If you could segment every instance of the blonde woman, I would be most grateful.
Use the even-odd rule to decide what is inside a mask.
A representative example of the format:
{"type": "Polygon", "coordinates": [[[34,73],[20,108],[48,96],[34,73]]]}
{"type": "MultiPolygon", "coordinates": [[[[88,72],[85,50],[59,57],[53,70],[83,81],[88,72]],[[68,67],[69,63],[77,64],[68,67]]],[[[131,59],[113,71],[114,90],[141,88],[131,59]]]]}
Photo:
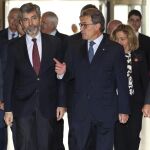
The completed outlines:
{"type": "Polygon", "coordinates": [[[128,25],[121,24],[113,31],[111,35],[111,39],[117,42],[123,46],[124,48],[125,55],[127,62],[127,69],[128,85],[129,89],[130,101],[131,114],[127,123],[125,124],[121,124],[118,122],[116,123],[114,144],[115,150],[138,150],[140,141],[139,134],[141,129],[142,119],[142,108],[144,104],[144,100],[145,92],[147,87],[148,77],[147,68],[145,60],[145,56],[142,51],[138,48],[138,40],[133,29],[128,25]]]}

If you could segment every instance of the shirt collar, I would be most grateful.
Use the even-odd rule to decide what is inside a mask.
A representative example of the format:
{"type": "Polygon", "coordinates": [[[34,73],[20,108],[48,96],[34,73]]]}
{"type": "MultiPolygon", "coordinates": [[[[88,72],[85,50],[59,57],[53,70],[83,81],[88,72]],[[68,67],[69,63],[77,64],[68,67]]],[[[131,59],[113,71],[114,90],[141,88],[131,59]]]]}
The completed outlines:
{"type": "MultiPolygon", "coordinates": [[[[93,40],[97,46],[98,45],[101,43],[101,42],[103,38],[103,34],[102,33],[99,37],[94,40],[93,40]]],[[[88,40],[88,44],[90,41],[92,40],[88,40]]]]}
{"type": "Polygon", "coordinates": [[[50,35],[51,35],[55,36],[57,31],[55,30],[51,32],[50,35]]]}
{"type": "MultiPolygon", "coordinates": [[[[26,34],[26,38],[27,42],[32,42],[32,38],[33,39],[30,35],[26,34]]],[[[41,32],[39,32],[34,38],[38,39],[37,40],[37,42],[40,41],[41,37],[41,32]]]]}
{"type": "Polygon", "coordinates": [[[8,28],[8,34],[9,36],[10,34],[11,38],[13,33],[15,38],[16,37],[18,36],[18,32],[16,31],[17,32],[13,32],[9,29],[11,28],[8,28]]]}

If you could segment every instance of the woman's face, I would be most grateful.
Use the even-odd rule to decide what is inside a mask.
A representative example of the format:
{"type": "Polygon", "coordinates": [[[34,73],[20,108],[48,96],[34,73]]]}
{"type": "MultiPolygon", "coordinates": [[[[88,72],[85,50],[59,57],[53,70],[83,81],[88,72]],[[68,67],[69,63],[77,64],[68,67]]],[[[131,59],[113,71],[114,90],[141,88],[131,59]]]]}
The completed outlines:
{"type": "Polygon", "coordinates": [[[129,51],[129,41],[127,35],[122,31],[120,31],[116,33],[116,42],[117,42],[123,46],[126,53],[127,52],[129,51]]]}

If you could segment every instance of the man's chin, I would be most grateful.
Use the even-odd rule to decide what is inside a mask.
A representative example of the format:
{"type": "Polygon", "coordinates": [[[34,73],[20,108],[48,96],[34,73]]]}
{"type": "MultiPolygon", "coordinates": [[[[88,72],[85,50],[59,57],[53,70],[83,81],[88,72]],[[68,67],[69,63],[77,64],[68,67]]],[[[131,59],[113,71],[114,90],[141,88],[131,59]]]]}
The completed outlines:
{"type": "Polygon", "coordinates": [[[38,33],[39,31],[34,32],[28,31],[27,30],[27,34],[32,37],[35,37],[38,33]]]}

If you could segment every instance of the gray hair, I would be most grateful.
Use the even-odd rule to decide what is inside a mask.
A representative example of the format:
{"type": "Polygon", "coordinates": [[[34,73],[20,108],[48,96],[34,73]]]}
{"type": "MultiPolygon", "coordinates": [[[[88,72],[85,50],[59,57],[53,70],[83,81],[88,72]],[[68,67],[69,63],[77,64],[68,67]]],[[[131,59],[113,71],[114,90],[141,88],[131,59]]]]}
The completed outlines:
{"type": "Polygon", "coordinates": [[[95,24],[100,23],[101,25],[101,29],[100,29],[102,33],[104,31],[105,27],[105,20],[103,15],[102,12],[97,9],[93,8],[90,8],[85,10],[81,13],[80,17],[86,16],[90,16],[93,24],[95,24]]]}
{"type": "Polygon", "coordinates": [[[55,26],[56,28],[58,24],[58,18],[56,14],[53,12],[49,11],[44,13],[43,13],[42,17],[48,17],[48,18],[55,26]]]}
{"type": "Polygon", "coordinates": [[[18,8],[12,8],[9,12],[8,17],[10,17],[13,12],[15,12],[19,14],[20,9],[18,8]]]}
{"type": "Polygon", "coordinates": [[[40,8],[38,5],[30,3],[25,3],[27,4],[23,4],[20,8],[20,16],[19,14],[21,20],[23,16],[23,13],[29,13],[33,11],[35,11],[39,17],[41,17],[41,13],[40,8]]]}

